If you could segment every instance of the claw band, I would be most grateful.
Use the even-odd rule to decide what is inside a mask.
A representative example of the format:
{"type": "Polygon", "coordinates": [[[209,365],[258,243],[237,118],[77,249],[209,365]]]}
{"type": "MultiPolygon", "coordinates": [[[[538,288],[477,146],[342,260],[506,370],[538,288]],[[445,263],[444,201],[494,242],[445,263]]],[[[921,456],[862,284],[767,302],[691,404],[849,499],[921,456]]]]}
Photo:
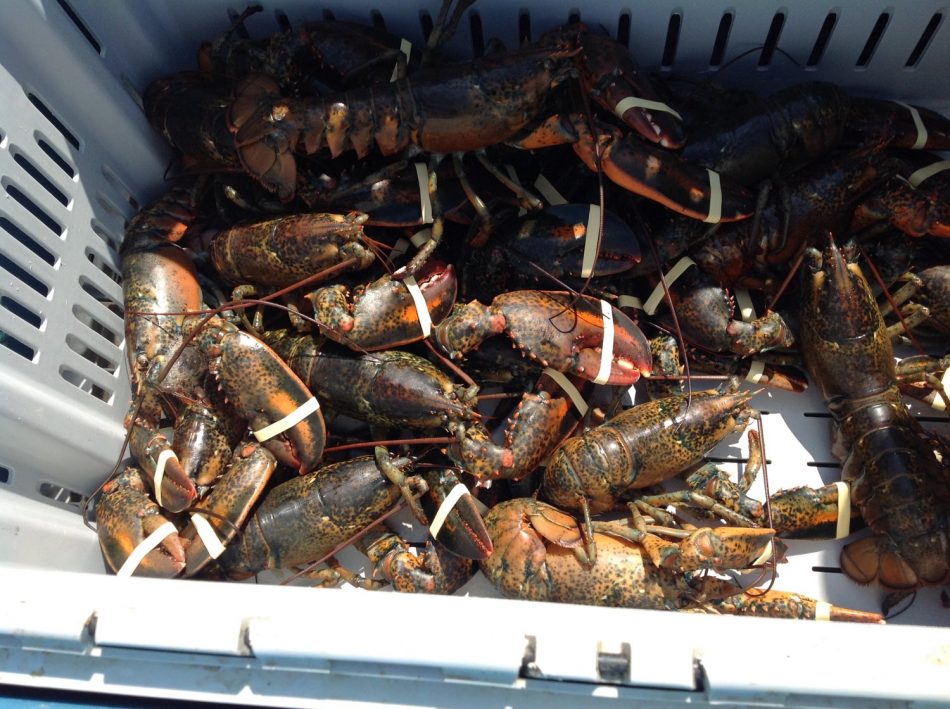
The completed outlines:
{"type": "Polygon", "coordinates": [[[768,562],[773,555],[773,541],[770,540],[760,555],[751,564],[752,567],[760,566],[768,562]]]}
{"type": "Polygon", "coordinates": [[[578,389],[563,373],[551,368],[545,368],[542,373],[550,377],[569,397],[581,416],[586,415],[589,407],[578,389]]]}
{"type": "Polygon", "coordinates": [[[585,233],[585,244],[582,263],[581,278],[588,278],[592,273],[594,265],[598,255],[598,242],[601,229],[601,210],[599,205],[591,204],[585,233]]]}
{"type": "Polygon", "coordinates": [[[406,253],[410,245],[410,241],[402,237],[400,237],[396,242],[393,247],[390,254],[391,257],[399,257],[406,253]]]}
{"type": "Polygon", "coordinates": [[[838,491],[838,513],[835,539],[841,539],[847,537],[850,533],[851,504],[850,499],[850,487],[847,482],[838,481],[834,483],[838,491]]]}
{"type": "MultiPolygon", "coordinates": [[[[687,269],[696,264],[693,260],[687,256],[683,256],[665,275],[666,287],[671,287],[679,277],[683,275],[687,269]]],[[[664,296],[664,291],[663,284],[661,281],[656,287],[648,298],[643,307],[644,311],[649,315],[653,315],[662,300],[664,296]]]]}
{"type": "Polygon", "coordinates": [[[703,219],[703,223],[719,223],[721,220],[722,204],[722,193],[720,176],[717,172],[707,169],[709,177],[709,209],[707,217],[703,219]]]}
{"type": "Polygon", "coordinates": [[[163,507],[162,492],[162,482],[164,477],[164,473],[167,462],[171,457],[177,459],[176,454],[170,449],[164,449],[159,455],[156,464],[156,468],[153,477],[153,485],[156,501],[160,507],[163,507]]]}
{"type": "Polygon", "coordinates": [[[426,224],[433,224],[432,207],[428,187],[428,172],[426,164],[418,162],[415,165],[420,194],[421,223],[426,224]]]}
{"type": "Polygon", "coordinates": [[[740,312],[743,322],[750,322],[755,319],[756,314],[749,291],[743,288],[739,288],[734,291],[735,300],[740,312]]]}
{"type": "Polygon", "coordinates": [[[216,559],[225,551],[225,547],[214,529],[205,517],[199,513],[192,513],[190,516],[199,537],[202,541],[208,553],[212,559],[216,559]]]}
{"type": "Polygon", "coordinates": [[[418,317],[424,338],[429,337],[432,327],[432,321],[429,313],[427,304],[419,286],[414,277],[409,276],[402,281],[412,298],[418,317]]]}
{"type": "Polygon", "coordinates": [[[916,141],[911,147],[911,149],[922,149],[927,143],[929,137],[928,132],[917,108],[908,104],[901,102],[895,102],[907,109],[910,113],[917,131],[917,136],[916,141]]]}
{"type": "Polygon", "coordinates": [[[567,201],[550,182],[543,174],[539,174],[533,185],[542,196],[547,200],[550,205],[554,205],[567,204],[567,201]]]}
{"type": "Polygon", "coordinates": [[[315,396],[309,399],[292,412],[279,420],[270,424],[263,428],[253,432],[253,434],[258,441],[263,443],[271,439],[298,424],[311,414],[317,411],[321,407],[315,396]]]}
{"type": "Polygon", "coordinates": [[[822,621],[831,621],[831,611],[832,607],[830,603],[823,601],[816,601],[815,614],[815,620],[822,621]]]}
{"type": "Polygon", "coordinates": [[[919,169],[912,173],[907,179],[908,183],[913,187],[918,187],[923,181],[939,173],[950,169],[950,160],[944,160],[935,162],[925,167],[919,169]]]}
{"type": "MultiPolygon", "coordinates": [[[[946,407],[944,399],[940,394],[941,393],[937,391],[931,407],[936,410],[940,411],[944,411],[946,407]]],[[[945,393],[950,393],[950,368],[946,369],[941,380],[941,384],[945,393]]]]}
{"type": "Polygon", "coordinates": [[[608,302],[601,300],[601,306],[604,331],[601,352],[601,357],[600,368],[597,376],[593,381],[597,384],[605,384],[609,379],[612,367],[614,343],[614,323],[612,313],[612,307],[608,302]]]}
{"type": "Polygon", "coordinates": [[[431,239],[432,233],[431,228],[426,228],[414,234],[409,240],[411,244],[417,248],[420,248],[431,239]]]}
{"type": "Polygon", "coordinates": [[[682,116],[670,106],[662,102],[631,96],[623,99],[615,105],[615,114],[622,120],[625,112],[631,108],[642,108],[647,110],[658,111],[668,113],[682,121],[682,116]]]}
{"type": "Polygon", "coordinates": [[[169,536],[177,532],[177,529],[172,522],[167,521],[145,538],[134,548],[129,556],[116,573],[116,577],[127,577],[131,576],[141,563],[147,554],[156,548],[169,536]]]}
{"type": "Polygon", "coordinates": [[[622,308],[627,307],[635,309],[643,309],[643,303],[639,297],[627,295],[620,295],[618,298],[618,307],[622,308]]]}
{"type": "Polygon", "coordinates": [[[765,364],[763,360],[759,359],[753,359],[751,363],[745,379],[747,381],[754,384],[758,384],[763,376],[765,364]]]}
{"type": "Polygon", "coordinates": [[[452,510],[463,495],[470,494],[466,486],[458,482],[448,494],[440,506],[429,527],[429,531],[433,540],[437,537],[448,515],[452,510]]]}
{"type": "MultiPolygon", "coordinates": [[[[410,59],[412,45],[410,41],[402,37],[400,45],[399,51],[405,55],[407,63],[410,59]]],[[[391,76],[390,83],[391,83],[397,80],[399,68],[399,63],[397,59],[391,76]]]]}

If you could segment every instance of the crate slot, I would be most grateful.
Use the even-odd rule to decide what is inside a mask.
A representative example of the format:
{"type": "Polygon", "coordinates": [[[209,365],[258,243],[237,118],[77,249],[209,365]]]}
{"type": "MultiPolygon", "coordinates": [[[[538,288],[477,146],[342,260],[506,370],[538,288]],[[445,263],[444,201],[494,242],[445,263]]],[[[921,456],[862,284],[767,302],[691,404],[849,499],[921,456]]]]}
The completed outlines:
{"type": "Polygon", "coordinates": [[[115,191],[122,201],[126,202],[136,211],[140,210],[140,205],[126,185],[122,182],[113,170],[105,165],[101,165],[101,171],[105,179],[115,191]]]}
{"type": "Polygon", "coordinates": [[[382,13],[378,9],[374,8],[370,12],[370,21],[373,26],[379,30],[386,31],[386,25],[384,17],[382,13]]]}
{"type": "Polygon", "coordinates": [[[41,223],[60,238],[64,236],[65,230],[63,226],[45,209],[32,200],[28,195],[11,181],[4,181],[4,189],[9,195],[29,212],[41,223]]]}
{"type": "Polygon", "coordinates": [[[114,345],[119,346],[122,340],[121,335],[92,315],[84,308],[78,304],[74,304],[72,310],[73,314],[79,322],[114,345]]]}
{"type": "Polygon", "coordinates": [[[14,336],[0,329],[0,345],[2,345],[11,351],[32,362],[35,361],[37,350],[14,336]]]}
{"type": "Polygon", "coordinates": [[[328,21],[332,21],[336,19],[336,17],[332,10],[328,8],[324,8],[322,11],[323,20],[328,21]]]}
{"type": "Polygon", "coordinates": [[[733,25],[734,17],[734,13],[730,11],[723,14],[720,21],[709,62],[711,68],[718,68],[722,65],[727,48],[730,34],[733,25]]]}
{"type": "Polygon", "coordinates": [[[519,11],[518,18],[518,33],[519,47],[531,43],[531,21],[530,12],[524,9],[519,11]]]}
{"type": "Polygon", "coordinates": [[[760,56],[758,63],[758,67],[766,67],[770,65],[779,41],[786,18],[786,14],[780,11],[775,14],[770,25],[760,56]]]}
{"type": "Polygon", "coordinates": [[[86,24],[74,9],[66,0],[57,0],[57,2],[82,35],[87,41],[93,49],[101,58],[104,54],[101,44],[86,24]]]}
{"type": "Polygon", "coordinates": [[[123,232],[127,229],[128,223],[126,216],[123,212],[114,202],[101,192],[96,192],[96,201],[100,207],[111,216],[115,218],[118,225],[120,225],[123,232]]]}
{"type": "Polygon", "coordinates": [[[83,291],[89,295],[98,303],[107,309],[120,319],[124,318],[124,309],[122,303],[100,290],[91,280],[84,276],[80,276],[79,282],[83,291]]]}
{"type": "Polygon", "coordinates": [[[78,509],[82,506],[86,499],[86,497],[80,493],[66,488],[51,482],[41,482],[37,489],[40,495],[54,502],[67,507],[78,509]]]}
{"type": "Polygon", "coordinates": [[[72,334],[67,334],[65,339],[67,346],[79,355],[111,375],[115,373],[118,367],[116,361],[106,356],[100,352],[92,348],[89,344],[72,334]]]}
{"type": "Polygon", "coordinates": [[[12,469],[3,465],[0,465],[0,484],[7,484],[11,483],[13,477],[13,473],[12,469]]]}
{"type": "Polygon", "coordinates": [[[915,68],[922,58],[929,47],[934,35],[941,24],[942,14],[938,12],[933,15],[920,37],[913,50],[905,63],[905,68],[915,68]]]}
{"type": "Polygon", "coordinates": [[[105,262],[100,255],[94,253],[91,249],[87,248],[85,251],[87,259],[107,276],[117,284],[121,284],[122,281],[121,274],[114,270],[110,264],[105,262]]]}
{"type": "Polygon", "coordinates": [[[49,122],[52,126],[58,130],[67,141],[78,150],[82,148],[79,140],[73,132],[67,128],[65,124],[39,97],[32,93],[27,93],[27,97],[30,101],[37,109],[49,122]]]}
{"type": "Polygon", "coordinates": [[[69,199],[65,193],[57,187],[53,181],[45,174],[24,154],[14,147],[10,150],[15,163],[17,164],[45,190],[64,207],[69,206],[69,199]]]}
{"type": "Polygon", "coordinates": [[[674,12],[670,16],[668,23],[660,66],[661,70],[667,70],[671,69],[675,61],[678,47],[680,31],[682,24],[682,14],[678,12],[674,12]]]}
{"type": "Polygon", "coordinates": [[[424,42],[427,43],[434,25],[433,21],[428,11],[424,9],[419,11],[419,20],[424,42]]]}
{"type": "Polygon", "coordinates": [[[830,39],[838,20],[838,14],[835,12],[829,12],[822,24],[813,47],[806,62],[806,68],[814,68],[820,63],[828,46],[830,39]]]}
{"type": "Polygon", "coordinates": [[[890,13],[884,12],[878,18],[868,37],[856,62],[856,68],[866,68],[883,37],[890,20],[890,13]]]}
{"type": "Polygon", "coordinates": [[[43,317],[25,306],[17,300],[7,295],[2,295],[0,298],[0,307],[4,308],[37,329],[40,329],[43,323],[43,317]]]}
{"type": "Polygon", "coordinates": [[[66,157],[61,154],[39,131],[34,131],[33,136],[36,143],[41,150],[71,179],[75,178],[77,172],[75,168],[66,157]]]}
{"type": "Polygon", "coordinates": [[[48,286],[11,260],[4,254],[0,252],[0,266],[15,278],[40,294],[45,297],[51,292],[48,286]]]}
{"type": "Polygon", "coordinates": [[[78,389],[103,402],[107,403],[111,403],[113,393],[100,385],[93,382],[87,377],[73,369],[64,365],[59,368],[59,375],[66,381],[74,386],[78,389]]]}
{"type": "Polygon", "coordinates": [[[90,221],[90,226],[94,234],[100,238],[107,246],[111,254],[117,258],[119,246],[122,239],[110,231],[107,227],[97,220],[95,219],[90,221]]]}
{"type": "Polygon", "coordinates": [[[476,11],[469,14],[469,23],[470,33],[473,55],[476,58],[482,57],[485,52],[485,43],[482,22],[480,16],[476,11]]]}
{"type": "Polygon", "coordinates": [[[618,19],[617,41],[625,47],[629,49],[630,40],[631,18],[630,12],[625,10],[620,15],[618,19]]]}
{"type": "Polygon", "coordinates": [[[0,228],[7,232],[18,242],[24,246],[32,253],[51,266],[55,268],[58,260],[55,255],[14,223],[5,217],[0,216],[0,228]]]}

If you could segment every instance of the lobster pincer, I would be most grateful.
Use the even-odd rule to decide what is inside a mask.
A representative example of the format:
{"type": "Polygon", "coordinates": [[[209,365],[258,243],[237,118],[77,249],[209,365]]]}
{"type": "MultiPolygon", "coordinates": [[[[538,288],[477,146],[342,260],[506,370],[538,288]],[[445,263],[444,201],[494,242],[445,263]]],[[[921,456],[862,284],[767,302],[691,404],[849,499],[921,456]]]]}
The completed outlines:
{"type": "Polygon", "coordinates": [[[460,358],[490,337],[505,334],[524,355],[544,367],[579,375],[596,383],[612,385],[630,385],[636,382],[642,373],[650,371],[652,365],[649,344],[640,330],[626,315],[606,302],[587,296],[575,296],[567,292],[527,290],[503,293],[486,306],[476,300],[460,307],[435,328],[435,340],[441,349],[454,359],[460,358]]]}

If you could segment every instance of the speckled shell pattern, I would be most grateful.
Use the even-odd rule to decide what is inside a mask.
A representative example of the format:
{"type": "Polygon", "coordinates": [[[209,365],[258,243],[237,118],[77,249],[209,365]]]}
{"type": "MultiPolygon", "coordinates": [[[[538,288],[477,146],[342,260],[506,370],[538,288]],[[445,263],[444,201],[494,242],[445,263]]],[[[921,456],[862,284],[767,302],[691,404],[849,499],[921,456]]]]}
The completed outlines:
{"type": "Polygon", "coordinates": [[[730,434],[744,428],[751,414],[748,404],[749,393],[720,394],[716,389],[693,393],[690,400],[684,395],[661,398],[634,407],[581,436],[568,439],[555,450],[546,469],[541,490],[544,499],[566,509],[580,509],[581,500],[586,500],[592,515],[612,510],[626,490],[651,486],[674,476],[689,466],[701,462],[706,452],[730,434]]]}
{"type": "Polygon", "coordinates": [[[942,462],[933,452],[938,443],[925,435],[916,420],[907,412],[895,382],[893,353],[879,310],[859,266],[837,258],[827,249],[823,258],[815,252],[809,253],[811,275],[806,275],[802,337],[806,363],[829,406],[836,425],[836,452],[843,460],[842,478],[852,481],[852,500],[864,520],[878,536],[876,549],[882,557],[897,556],[913,570],[900,581],[895,578],[879,578],[883,585],[890,587],[944,582],[950,575],[947,535],[950,528],[950,501],[946,492],[950,474],[948,451],[944,446],[942,462]]]}
{"type": "Polygon", "coordinates": [[[598,561],[590,568],[578,560],[572,548],[566,548],[544,539],[532,526],[530,516],[547,507],[550,514],[563,514],[543,503],[528,499],[516,499],[500,503],[492,508],[486,516],[486,524],[492,537],[495,549],[491,556],[480,562],[480,568],[496,588],[509,598],[606,606],[674,610],[688,605],[691,588],[685,574],[657,568],[647,558],[637,544],[608,535],[594,533],[598,561]]]}
{"type": "MultiPolygon", "coordinates": [[[[231,573],[253,573],[266,569],[287,568],[317,560],[334,549],[340,543],[352,537],[390,509],[400,498],[400,490],[387,480],[378,469],[372,456],[361,456],[341,463],[330,465],[283,483],[269,492],[247,524],[242,534],[218,560],[231,573]]],[[[395,465],[402,467],[407,463],[406,459],[395,459],[395,465]]]]}

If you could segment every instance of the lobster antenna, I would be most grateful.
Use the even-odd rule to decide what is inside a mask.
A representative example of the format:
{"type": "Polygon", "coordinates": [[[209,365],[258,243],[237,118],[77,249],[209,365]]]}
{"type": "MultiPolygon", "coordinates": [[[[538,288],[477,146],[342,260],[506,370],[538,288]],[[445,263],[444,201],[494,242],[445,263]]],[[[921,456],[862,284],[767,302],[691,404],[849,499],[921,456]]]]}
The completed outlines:
{"type": "MultiPolygon", "coordinates": [[[[769,528],[774,529],[770,497],[770,491],[768,479],[767,460],[763,427],[761,415],[756,411],[755,416],[758,435],[758,444],[760,451],[764,492],[766,517],[769,528]]],[[[769,592],[773,587],[777,578],[778,553],[774,541],[771,548],[771,575],[769,583],[765,589],[747,589],[745,594],[753,596],[762,596],[769,592]]]]}

